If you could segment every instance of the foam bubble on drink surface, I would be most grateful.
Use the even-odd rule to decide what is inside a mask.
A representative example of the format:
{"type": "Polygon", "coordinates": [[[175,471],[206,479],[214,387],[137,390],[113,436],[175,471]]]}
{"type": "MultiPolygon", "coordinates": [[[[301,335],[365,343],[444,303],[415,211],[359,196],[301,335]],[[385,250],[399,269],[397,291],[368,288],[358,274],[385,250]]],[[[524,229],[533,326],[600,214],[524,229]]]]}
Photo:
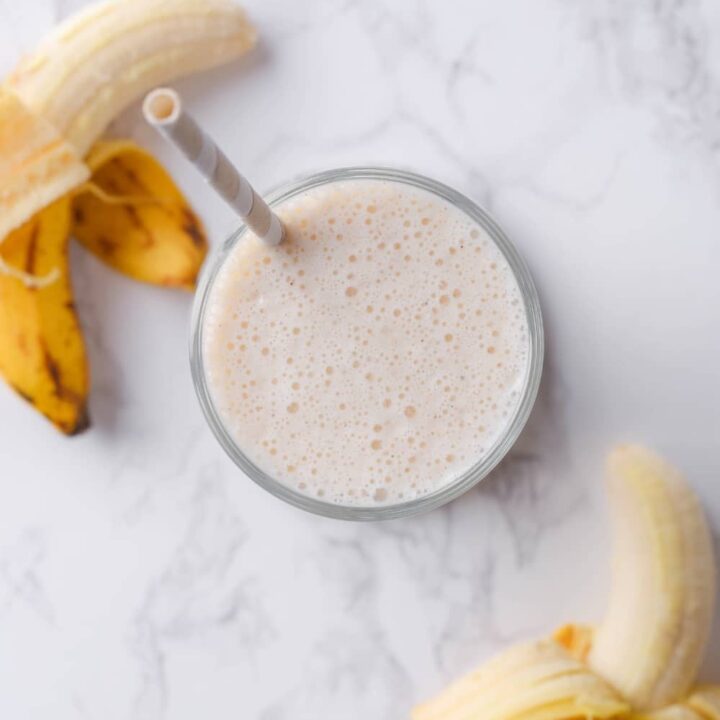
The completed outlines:
{"type": "Polygon", "coordinates": [[[395,182],[366,179],[344,181],[310,189],[275,208],[287,231],[282,245],[268,248],[250,233],[233,248],[211,287],[203,329],[203,361],[212,400],[225,427],[243,453],[264,472],[299,492],[341,505],[373,505],[409,501],[447,486],[483,458],[508,426],[521,399],[529,360],[528,326],[522,295],[507,261],[487,233],[465,213],[427,191],[395,182]]]}

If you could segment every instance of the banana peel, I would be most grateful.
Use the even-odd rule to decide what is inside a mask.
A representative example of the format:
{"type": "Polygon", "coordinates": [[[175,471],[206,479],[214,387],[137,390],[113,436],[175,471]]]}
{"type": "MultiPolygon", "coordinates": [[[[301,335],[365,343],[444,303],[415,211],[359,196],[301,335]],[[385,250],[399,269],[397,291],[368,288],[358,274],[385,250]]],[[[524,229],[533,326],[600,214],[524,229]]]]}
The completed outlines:
{"type": "Polygon", "coordinates": [[[189,290],[194,288],[198,273],[207,251],[206,235],[202,225],[167,172],[149,153],[128,140],[98,141],[85,160],[92,173],[91,180],[74,196],[72,234],[87,249],[102,261],[125,275],[144,282],[189,290]]]}
{"type": "Polygon", "coordinates": [[[44,209],[8,236],[0,246],[0,258],[11,272],[0,273],[0,371],[12,388],[48,418],[63,432],[70,435],[80,432],[88,426],[87,401],[89,375],[84,343],[73,301],[67,250],[71,221],[71,198],[64,197],[44,209]],[[49,282],[27,283],[25,276],[32,278],[50,278],[49,282]]]}
{"type": "Polygon", "coordinates": [[[75,310],[68,261],[68,245],[71,235],[112,268],[137,280],[168,287],[193,288],[208,247],[204,228],[164,168],[147,152],[129,140],[98,141],[85,160],[91,177],[78,188],[40,211],[0,241],[0,372],[13,389],[67,435],[77,434],[89,426],[87,406],[89,371],[82,333],[75,310]]]}
{"type": "Polygon", "coordinates": [[[0,375],[65,433],[72,434],[86,428],[89,376],[81,331],[74,310],[67,255],[68,239],[72,234],[103,262],[132,278],[162,286],[192,289],[208,247],[204,229],[165,170],[148,153],[129,141],[99,141],[108,124],[135,99],[175,78],[224,64],[246,54],[256,43],[256,34],[243,9],[233,0],[106,0],[92,4],[55,27],[32,54],[23,59],[0,87],[0,375]]]}

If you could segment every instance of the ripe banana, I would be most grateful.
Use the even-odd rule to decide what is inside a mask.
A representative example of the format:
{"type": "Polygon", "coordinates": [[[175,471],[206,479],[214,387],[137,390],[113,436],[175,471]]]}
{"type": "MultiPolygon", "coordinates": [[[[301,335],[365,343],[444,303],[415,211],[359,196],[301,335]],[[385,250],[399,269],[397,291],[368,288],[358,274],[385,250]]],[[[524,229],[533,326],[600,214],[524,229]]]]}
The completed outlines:
{"type": "Polygon", "coordinates": [[[685,705],[675,704],[648,714],[632,714],[630,720],[708,720],[704,716],[699,714],[689,707],[685,705]]]}
{"type": "Polygon", "coordinates": [[[588,659],[589,666],[609,681],[639,710],[653,710],[680,701],[690,689],[702,659],[713,616],[715,579],[711,539],[699,501],[677,470],[648,450],[635,446],[621,446],[611,454],[608,465],[609,489],[615,520],[615,550],[612,591],[606,617],[595,631],[588,659]]]}
{"type": "Polygon", "coordinates": [[[91,173],[75,150],[49,122],[29,111],[13,91],[5,87],[0,87],[0,238],[23,223],[38,210],[70,191],[88,178],[91,173]]]}
{"type": "Polygon", "coordinates": [[[192,290],[207,249],[207,243],[203,227],[166,171],[145,151],[127,140],[97,142],[85,161],[93,172],[92,179],[73,199],[73,234],[85,247],[110,266],[135,279],[160,285],[192,290]]]}
{"type": "Polygon", "coordinates": [[[631,720],[720,720],[720,686],[706,686],[697,688],[690,696],[681,703],[675,704],[659,710],[647,713],[639,713],[631,715],[631,720]]]}
{"type": "Polygon", "coordinates": [[[24,61],[8,79],[9,84],[30,110],[47,119],[83,157],[115,116],[134,100],[156,86],[181,76],[225,63],[246,52],[255,42],[255,33],[243,10],[230,0],[109,0],[93,5],[63,23],[50,33],[34,54],[24,61]]]}
{"type": "Polygon", "coordinates": [[[0,247],[0,259],[13,270],[33,276],[44,276],[59,269],[57,280],[32,287],[20,277],[0,272],[0,371],[15,390],[67,434],[78,433],[87,426],[86,401],[89,383],[88,370],[83,340],[72,300],[72,291],[67,264],[67,247],[71,215],[69,198],[65,197],[50,205],[8,236],[0,247]]]}
{"type": "Polygon", "coordinates": [[[27,126],[27,131],[13,140],[18,156],[33,159],[35,169],[30,183],[22,184],[6,198],[6,175],[13,176],[15,171],[0,173],[0,238],[29,218],[35,212],[81,183],[89,174],[80,162],[114,117],[129,104],[155,86],[181,76],[225,63],[247,52],[255,44],[255,32],[242,9],[230,0],[108,0],[91,6],[65,21],[50,33],[35,52],[19,64],[6,80],[5,91],[16,102],[0,105],[0,124],[5,128],[27,126]],[[50,182],[60,176],[64,182],[50,182]]]}
{"type": "Polygon", "coordinates": [[[704,686],[696,689],[687,700],[686,704],[700,714],[704,720],[720,720],[720,686],[704,686]]]}
{"type": "Polygon", "coordinates": [[[73,232],[84,245],[112,267],[134,278],[162,285],[192,288],[208,246],[202,226],[170,178],[149,154],[128,141],[96,142],[111,120],[133,100],[160,84],[182,75],[225,63],[245,53],[255,43],[255,32],[242,10],[230,0],[106,0],[82,11],[56,28],[30,57],[22,61],[0,89],[0,371],[11,385],[65,432],[76,433],[87,425],[86,403],[88,374],[82,337],[73,308],[67,258],[68,233],[73,232]]]}
{"type": "Polygon", "coordinates": [[[479,669],[456,682],[434,699],[415,708],[411,720],[573,720],[580,718],[595,720],[624,717],[630,708],[610,685],[574,658],[559,644],[550,639],[513,647],[479,669]]]}
{"type": "Polygon", "coordinates": [[[695,677],[709,633],[714,604],[714,564],[709,534],[699,502],[678,471],[648,450],[635,446],[620,446],[610,455],[608,466],[609,487],[615,519],[615,571],[609,610],[604,621],[598,628],[568,624],[558,629],[551,640],[512,648],[413,711],[413,720],[544,720],[615,718],[626,720],[720,720],[720,686],[698,687],[688,694],[695,677]]]}

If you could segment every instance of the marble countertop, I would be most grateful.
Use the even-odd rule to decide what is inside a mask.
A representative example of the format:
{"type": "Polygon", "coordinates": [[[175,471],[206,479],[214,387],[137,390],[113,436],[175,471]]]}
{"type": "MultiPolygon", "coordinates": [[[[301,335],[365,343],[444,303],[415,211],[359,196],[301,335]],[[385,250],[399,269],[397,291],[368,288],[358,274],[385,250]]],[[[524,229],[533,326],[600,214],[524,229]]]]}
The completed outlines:
{"type": "MultiPolygon", "coordinates": [[[[190,107],[261,189],[318,168],[371,163],[405,166],[446,181],[487,206],[529,262],[540,292],[547,328],[547,359],[541,395],[527,430],[510,456],[489,479],[457,502],[423,517],[382,524],[347,524],[315,517],[281,503],[246,480],[224,455],[207,429],[194,396],[187,361],[189,295],[143,286],[115,274],[84,253],[73,253],[73,272],[93,370],[92,430],[74,439],[63,438],[4,387],[0,388],[0,716],[17,720],[171,720],[251,718],[262,720],[395,720],[447,681],[513,641],[545,633],[564,620],[596,620],[604,608],[609,573],[607,512],[601,479],[604,454],[613,443],[634,439],[656,447],[685,469],[701,496],[720,537],[720,5],[712,0],[485,1],[367,0],[247,0],[263,41],[247,61],[177,84],[190,107]]],[[[54,23],[84,3],[80,0],[0,0],[0,70],[5,70],[54,23]]],[[[139,122],[134,107],[113,128],[152,148],[170,167],[205,220],[216,246],[234,226],[229,212],[179,158],[139,122]]],[[[720,632],[717,628],[704,676],[720,679],[720,632]]]]}

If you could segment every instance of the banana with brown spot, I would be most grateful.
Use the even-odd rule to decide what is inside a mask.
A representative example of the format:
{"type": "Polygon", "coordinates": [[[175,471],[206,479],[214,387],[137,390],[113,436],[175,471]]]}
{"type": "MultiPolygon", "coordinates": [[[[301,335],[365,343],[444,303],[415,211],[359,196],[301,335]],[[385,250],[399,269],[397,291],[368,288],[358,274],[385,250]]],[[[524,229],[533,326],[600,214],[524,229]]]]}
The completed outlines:
{"type": "Polygon", "coordinates": [[[89,425],[86,403],[89,387],[89,372],[83,339],[73,301],[67,250],[70,222],[70,197],[65,197],[46,208],[8,236],[0,246],[0,260],[7,265],[11,273],[0,273],[0,372],[14,389],[66,434],[76,434],[89,425]],[[36,278],[55,276],[52,282],[32,284],[11,272],[36,278]]]}
{"type": "Polygon", "coordinates": [[[93,173],[90,181],[73,199],[73,234],[87,249],[113,268],[137,280],[164,286],[192,289],[207,251],[207,239],[202,225],[167,172],[150,154],[129,140],[99,141],[85,160],[93,173]]]}

